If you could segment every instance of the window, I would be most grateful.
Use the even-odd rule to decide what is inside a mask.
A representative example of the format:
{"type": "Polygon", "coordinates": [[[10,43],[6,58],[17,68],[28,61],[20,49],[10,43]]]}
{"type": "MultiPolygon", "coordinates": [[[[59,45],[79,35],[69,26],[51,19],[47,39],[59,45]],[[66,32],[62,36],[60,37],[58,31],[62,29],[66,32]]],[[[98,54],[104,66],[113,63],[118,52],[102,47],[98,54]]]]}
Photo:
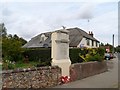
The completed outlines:
{"type": "Polygon", "coordinates": [[[87,45],[90,45],[89,39],[85,39],[87,40],[87,45]]]}
{"type": "Polygon", "coordinates": [[[94,41],[92,39],[92,46],[94,46],[94,41]]]}
{"type": "Polygon", "coordinates": [[[98,44],[96,41],[96,47],[98,47],[97,43],[98,44]]]}
{"type": "Polygon", "coordinates": [[[48,48],[48,44],[44,44],[43,47],[48,48]]]}
{"type": "Polygon", "coordinates": [[[40,37],[40,42],[38,43],[42,43],[44,41],[44,37],[40,37]]]}
{"type": "Polygon", "coordinates": [[[46,41],[45,40],[46,38],[44,34],[43,33],[40,37],[40,42],[46,41]]]}
{"type": "Polygon", "coordinates": [[[44,41],[44,37],[41,37],[41,41],[44,41]]]}

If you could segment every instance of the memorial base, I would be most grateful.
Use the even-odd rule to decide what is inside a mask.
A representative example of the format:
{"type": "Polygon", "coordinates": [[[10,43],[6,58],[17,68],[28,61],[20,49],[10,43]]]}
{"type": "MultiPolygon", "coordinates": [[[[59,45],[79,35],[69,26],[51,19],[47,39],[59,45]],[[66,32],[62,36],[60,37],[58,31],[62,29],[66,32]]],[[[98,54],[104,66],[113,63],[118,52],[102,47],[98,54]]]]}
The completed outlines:
{"type": "Polygon", "coordinates": [[[55,60],[53,59],[51,64],[53,65],[51,66],[56,66],[56,65],[60,67],[62,71],[62,76],[70,76],[70,70],[69,72],[70,68],[69,70],[71,63],[70,59],[55,60]]]}

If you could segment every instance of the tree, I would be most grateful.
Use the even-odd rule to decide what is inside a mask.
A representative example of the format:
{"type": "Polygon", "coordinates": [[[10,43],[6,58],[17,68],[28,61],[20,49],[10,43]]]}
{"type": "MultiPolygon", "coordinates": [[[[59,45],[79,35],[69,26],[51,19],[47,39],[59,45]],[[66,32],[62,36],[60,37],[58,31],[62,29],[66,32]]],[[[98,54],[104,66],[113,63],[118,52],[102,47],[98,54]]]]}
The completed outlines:
{"type": "Polygon", "coordinates": [[[0,36],[5,37],[7,34],[7,30],[3,22],[1,25],[0,23],[0,36]]]}
{"type": "Polygon", "coordinates": [[[118,45],[115,50],[115,51],[120,53],[120,45],[118,45]]]}
{"type": "Polygon", "coordinates": [[[1,30],[5,28],[3,28],[0,30],[5,32],[1,34],[5,36],[2,37],[2,52],[3,60],[7,60],[5,59],[12,61],[17,61],[22,59],[22,53],[21,53],[23,50],[23,48],[21,48],[23,44],[25,44],[27,41],[22,38],[18,38],[20,37],[16,35],[18,34],[13,35],[9,34],[8,36],[7,33],[6,28],[5,30],[1,30]]]}
{"type": "Polygon", "coordinates": [[[27,43],[27,41],[21,37],[20,39],[19,37],[19,39],[22,44],[22,46],[27,43]]]}
{"type": "Polygon", "coordinates": [[[102,44],[101,42],[100,46],[104,46],[103,42],[102,44]]]}
{"type": "Polygon", "coordinates": [[[105,43],[105,47],[110,49],[110,52],[114,51],[113,50],[113,46],[107,43],[106,45],[105,43]]]}
{"type": "Polygon", "coordinates": [[[13,34],[13,38],[16,40],[19,40],[19,38],[16,34],[14,36],[13,34]]]}

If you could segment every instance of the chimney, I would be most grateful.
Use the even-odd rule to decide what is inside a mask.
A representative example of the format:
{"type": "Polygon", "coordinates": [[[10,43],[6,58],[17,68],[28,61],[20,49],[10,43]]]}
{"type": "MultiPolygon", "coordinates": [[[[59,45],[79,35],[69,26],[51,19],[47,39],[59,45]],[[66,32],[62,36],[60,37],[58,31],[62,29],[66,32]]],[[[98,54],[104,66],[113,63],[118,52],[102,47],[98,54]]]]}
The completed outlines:
{"type": "Polygon", "coordinates": [[[90,32],[89,30],[89,35],[93,37],[93,35],[94,35],[92,31],[90,32]]]}
{"type": "Polygon", "coordinates": [[[90,35],[90,30],[88,34],[90,35]]]}

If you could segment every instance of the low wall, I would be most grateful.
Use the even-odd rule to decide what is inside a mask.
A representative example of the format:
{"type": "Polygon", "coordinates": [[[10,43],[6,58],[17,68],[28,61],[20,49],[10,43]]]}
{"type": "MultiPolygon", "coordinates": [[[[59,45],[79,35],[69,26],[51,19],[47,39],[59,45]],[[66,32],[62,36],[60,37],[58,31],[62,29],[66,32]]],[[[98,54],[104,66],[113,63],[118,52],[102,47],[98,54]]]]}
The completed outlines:
{"type": "Polygon", "coordinates": [[[87,77],[101,73],[107,71],[107,66],[106,61],[100,62],[94,61],[96,62],[90,62],[80,63],[72,64],[70,68],[70,73],[71,81],[79,80],[84,78],[87,77]]]}
{"type": "Polygon", "coordinates": [[[59,79],[61,76],[61,69],[59,67],[55,66],[53,67],[42,67],[30,69],[26,69],[25,71],[25,69],[19,70],[6,71],[2,73],[3,88],[45,88],[52,87],[58,85],[59,81],[59,79]]]}
{"type": "MultiPolygon", "coordinates": [[[[46,88],[53,87],[59,84],[60,84],[61,70],[59,67],[56,66],[52,67],[54,66],[51,66],[47,67],[43,67],[27,69],[26,70],[24,69],[18,70],[4,71],[2,74],[3,88],[46,88]]],[[[94,61],[96,62],[92,62],[80,63],[72,64],[70,67],[70,73],[71,81],[79,80],[89,76],[95,75],[103,72],[107,71],[107,65],[105,61],[101,62],[100,62],[94,61]]]]}

